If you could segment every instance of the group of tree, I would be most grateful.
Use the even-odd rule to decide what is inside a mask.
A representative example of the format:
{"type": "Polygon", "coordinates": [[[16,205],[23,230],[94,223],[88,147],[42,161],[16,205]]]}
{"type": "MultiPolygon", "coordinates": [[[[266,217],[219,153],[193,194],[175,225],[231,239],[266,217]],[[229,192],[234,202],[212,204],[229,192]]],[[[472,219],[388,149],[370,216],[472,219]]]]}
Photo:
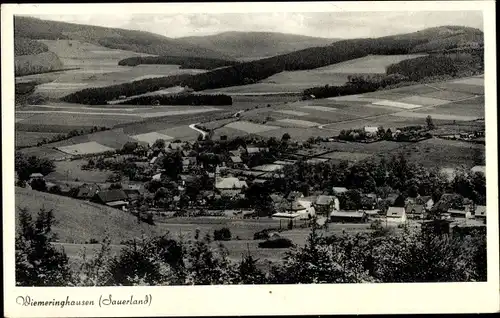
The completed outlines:
{"type": "MultiPolygon", "coordinates": [[[[99,127],[98,126],[94,126],[89,129],[79,129],[81,130],[74,129],[65,134],[58,134],[49,138],[44,138],[36,143],[37,148],[38,147],[42,145],[56,142],[69,139],[74,137],[83,135],[90,134],[101,131],[109,130],[109,128],[103,126],[99,127]]],[[[26,148],[24,147],[17,147],[17,149],[26,148]]],[[[31,145],[27,146],[25,147],[31,147],[31,145]]]]}
{"type": "Polygon", "coordinates": [[[236,65],[241,62],[235,61],[230,61],[221,59],[209,58],[198,57],[180,56],[136,56],[124,59],[123,59],[118,62],[118,65],[125,66],[134,66],[146,64],[161,65],[161,64],[170,65],[179,65],[181,69],[199,69],[210,70],[222,67],[236,65]]]}
{"type": "Polygon", "coordinates": [[[15,170],[17,174],[19,180],[26,182],[25,181],[29,180],[31,174],[36,173],[40,173],[43,175],[47,175],[55,170],[55,166],[53,161],[46,158],[40,158],[36,156],[30,156],[16,151],[15,156],[15,170]]]}
{"type": "Polygon", "coordinates": [[[118,103],[124,105],[220,105],[218,106],[227,105],[232,105],[232,100],[231,96],[222,94],[210,94],[206,95],[198,94],[189,94],[179,93],[181,94],[169,95],[154,95],[142,96],[129,99],[118,103]]]}
{"type": "Polygon", "coordinates": [[[92,258],[82,252],[80,267],[75,270],[70,268],[67,255],[51,244],[54,218],[51,212],[41,211],[34,222],[28,212],[24,210],[19,215],[20,224],[16,239],[16,286],[135,286],[250,284],[374,283],[417,282],[449,282],[486,281],[486,237],[484,232],[472,231],[465,235],[441,235],[428,231],[414,231],[407,228],[402,233],[390,234],[375,230],[365,233],[324,236],[313,226],[305,245],[301,247],[292,247],[281,262],[271,262],[271,270],[263,271],[249,251],[243,254],[240,262],[229,261],[228,250],[222,245],[214,245],[209,234],[202,238],[198,229],[192,240],[173,239],[168,236],[145,237],[124,242],[125,246],[118,254],[111,254],[110,239],[106,237],[102,240],[101,247],[92,258]]]}
{"type": "Polygon", "coordinates": [[[309,88],[304,90],[303,93],[304,98],[307,98],[312,95],[316,98],[323,98],[359,94],[377,91],[377,90],[406,81],[407,77],[397,74],[387,74],[389,75],[357,76],[350,76],[345,84],[340,86],[332,86],[328,85],[309,88]]]}
{"type": "Polygon", "coordinates": [[[329,191],[336,186],[341,186],[351,189],[356,189],[366,193],[381,193],[384,199],[390,192],[400,193],[404,196],[433,196],[435,203],[443,193],[455,193],[472,200],[477,204],[484,205],[485,201],[486,186],[484,174],[478,173],[463,169],[459,169],[456,177],[450,183],[438,168],[428,168],[416,163],[408,161],[402,153],[394,156],[388,160],[384,158],[364,161],[352,164],[345,162],[335,163],[331,162],[309,163],[302,160],[293,165],[284,166],[283,177],[271,180],[266,186],[272,193],[287,193],[291,191],[300,191],[306,195],[313,191],[329,191]]]}

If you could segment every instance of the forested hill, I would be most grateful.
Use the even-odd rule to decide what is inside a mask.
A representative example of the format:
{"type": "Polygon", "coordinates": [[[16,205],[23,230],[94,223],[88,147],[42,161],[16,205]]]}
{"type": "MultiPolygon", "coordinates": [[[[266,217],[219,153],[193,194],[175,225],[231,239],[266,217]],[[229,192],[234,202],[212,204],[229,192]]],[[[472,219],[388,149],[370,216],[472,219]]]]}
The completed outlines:
{"type": "Polygon", "coordinates": [[[482,31],[475,28],[460,26],[442,26],[438,27],[434,27],[411,33],[390,36],[382,37],[377,40],[389,43],[393,41],[402,40],[406,39],[411,41],[420,42],[420,43],[413,46],[413,48],[407,53],[416,53],[427,52],[435,50],[442,50],[451,49],[464,46],[468,46],[476,44],[482,46],[484,42],[484,36],[482,31]]]}
{"type": "Polygon", "coordinates": [[[65,39],[78,40],[101,45],[109,48],[127,50],[142,53],[157,55],[186,56],[227,59],[231,58],[220,52],[187,43],[170,38],[148,32],[86,25],[54,21],[43,20],[29,17],[14,16],[14,34],[15,38],[26,38],[35,40],[42,39],[54,40],[61,39],[65,39]]]}
{"type": "Polygon", "coordinates": [[[117,65],[128,66],[134,66],[148,64],[169,64],[180,65],[180,69],[203,69],[210,70],[222,67],[235,65],[240,63],[236,61],[230,61],[219,59],[196,57],[165,56],[139,56],[135,57],[132,57],[120,60],[117,65]]]}
{"type": "MultiPolygon", "coordinates": [[[[338,41],[329,46],[310,48],[286,54],[240,64],[186,77],[169,77],[150,79],[134,82],[129,85],[117,85],[108,87],[87,89],[65,96],[64,101],[91,104],[99,104],[118,97],[122,95],[131,96],[156,90],[159,86],[165,88],[178,85],[188,86],[198,91],[217,88],[249,84],[254,83],[280,72],[312,69],[370,55],[381,55],[408,54],[414,52],[427,52],[423,48],[430,43],[449,38],[450,32],[440,32],[439,27],[419,32],[405,35],[368,39],[355,39],[338,41]]],[[[471,28],[453,27],[457,33],[461,29],[467,30],[471,28]]]]}
{"type": "Polygon", "coordinates": [[[178,38],[178,40],[191,44],[219,51],[235,58],[244,59],[258,59],[287,53],[311,47],[327,46],[338,39],[333,39],[314,37],[292,34],[288,34],[273,32],[234,32],[225,32],[208,36],[195,36],[178,38]]]}

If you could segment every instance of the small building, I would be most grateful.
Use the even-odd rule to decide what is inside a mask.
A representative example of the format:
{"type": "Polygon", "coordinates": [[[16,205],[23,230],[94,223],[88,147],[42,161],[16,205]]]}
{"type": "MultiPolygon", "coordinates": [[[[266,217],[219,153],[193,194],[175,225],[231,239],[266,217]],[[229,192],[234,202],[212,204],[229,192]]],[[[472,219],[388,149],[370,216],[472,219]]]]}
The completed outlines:
{"type": "Polygon", "coordinates": [[[293,200],[297,200],[295,199],[300,198],[304,197],[303,193],[302,193],[298,191],[292,191],[288,194],[287,199],[287,200],[291,201],[293,200]]]}
{"type": "Polygon", "coordinates": [[[215,183],[215,188],[221,192],[228,191],[234,192],[241,193],[242,190],[248,187],[246,181],[239,180],[238,178],[234,177],[227,177],[225,178],[217,178],[216,182],[215,183]]]}
{"type": "Polygon", "coordinates": [[[406,216],[410,219],[423,219],[425,215],[424,214],[425,210],[424,205],[412,203],[410,203],[405,206],[405,210],[406,216]]]}
{"type": "Polygon", "coordinates": [[[123,189],[127,196],[127,201],[131,203],[137,202],[138,200],[142,197],[140,192],[138,190],[132,189],[123,189]]]}
{"type": "Polygon", "coordinates": [[[83,200],[89,200],[93,198],[101,189],[99,185],[95,184],[83,184],[79,189],[76,198],[83,200]]]}
{"type": "Polygon", "coordinates": [[[344,193],[348,191],[348,189],[344,187],[333,187],[333,190],[334,194],[338,194],[336,195],[344,193]]]}
{"type": "Polygon", "coordinates": [[[158,173],[154,175],[153,175],[151,179],[153,181],[160,181],[161,179],[161,177],[162,173],[158,173]]]}
{"type": "Polygon", "coordinates": [[[486,206],[481,205],[477,205],[479,206],[476,206],[474,213],[475,218],[482,219],[486,219],[486,206]]]}
{"type": "Polygon", "coordinates": [[[388,208],[386,215],[387,221],[397,222],[402,223],[406,222],[406,215],[405,208],[403,207],[396,207],[392,206],[388,208]]]}
{"type": "Polygon", "coordinates": [[[127,195],[123,189],[113,189],[111,190],[106,190],[100,191],[96,193],[93,199],[96,202],[110,206],[116,208],[122,208],[128,205],[128,199],[127,195]]]}
{"type": "Polygon", "coordinates": [[[446,177],[447,181],[453,181],[456,175],[456,169],[454,168],[442,168],[441,170],[440,168],[440,173],[446,177]]]}
{"type": "Polygon", "coordinates": [[[319,196],[318,196],[315,202],[315,206],[317,214],[327,215],[333,211],[335,210],[338,211],[340,210],[340,203],[337,197],[326,195],[321,195],[319,196]]]}
{"type": "Polygon", "coordinates": [[[330,216],[330,220],[331,222],[342,223],[365,223],[368,219],[366,214],[364,212],[360,211],[333,211],[330,216]]]}
{"type": "Polygon", "coordinates": [[[252,154],[262,152],[268,151],[268,148],[264,147],[262,147],[248,146],[246,149],[247,154],[252,154]]]}

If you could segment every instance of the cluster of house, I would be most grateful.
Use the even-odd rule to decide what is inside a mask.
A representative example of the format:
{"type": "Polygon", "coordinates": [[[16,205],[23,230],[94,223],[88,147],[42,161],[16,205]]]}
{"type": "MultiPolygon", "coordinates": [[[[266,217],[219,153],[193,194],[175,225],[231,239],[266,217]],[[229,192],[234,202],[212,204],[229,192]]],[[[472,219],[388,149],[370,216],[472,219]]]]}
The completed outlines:
{"type": "MultiPolygon", "coordinates": [[[[390,205],[385,212],[376,208],[360,210],[343,210],[340,205],[339,199],[333,195],[327,195],[311,196],[305,197],[302,193],[293,191],[286,198],[278,195],[271,196],[277,212],[271,216],[276,219],[297,220],[305,220],[310,219],[315,216],[320,219],[322,218],[330,222],[347,223],[363,223],[374,217],[385,217],[386,222],[397,223],[405,223],[408,219],[423,220],[435,208],[445,212],[441,215],[443,219],[466,219],[486,220],[486,206],[476,205],[471,202],[464,205],[464,209],[455,209],[451,208],[450,200],[456,194],[443,194],[439,201],[435,204],[433,200],[430,196],[419,196],[415,198],[410,197],[406,198],[405,203],[402,207],[393,205],[398,195],[394,193],[389,195],[386,199],[390,205]]],[[[334,187],[333,192],[339,194],[347,191],[347,189],[342,187],[334,187]]],[[[372,199],[376,202],[382,200],[374,194],[364,194],[364,196],[372,199]]]]}

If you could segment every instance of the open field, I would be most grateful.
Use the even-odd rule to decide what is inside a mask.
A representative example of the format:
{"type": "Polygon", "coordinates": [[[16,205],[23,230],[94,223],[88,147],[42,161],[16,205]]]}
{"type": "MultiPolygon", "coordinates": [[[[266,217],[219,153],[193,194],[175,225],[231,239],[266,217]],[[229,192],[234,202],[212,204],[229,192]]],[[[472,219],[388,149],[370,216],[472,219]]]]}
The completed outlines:
{"type": "Polygon", "coordinates": [[[46,83],[38,86],[35,90],[43,96],[51,98],[59,98],[73,92],[89,87],[98,87],[118,84],[148,78],[174,75],[181,74],[198,74],[206,70],[188,69],[180,69],[178,65],[140,65],[135,67],[119,66],[118,62],[122,59],[134,56],[144,56],[149,54],[138,53],[130,51],[112,49],[84,42],[72,40],[42,40],[49,48],[49,50],[57,55],[64,65],[65,68],[73,68],[71,70],[54,73],[39,74],[18,78],[24,80],[35,80],[46,83]]]}
{"type": "Polygon", "coordinates": [[[372,55],[335,64],[315,69],[318,72],[323,72],[347,74],[385,74],[388,66],[392,64],[398,63],[404,60],[425,56],[425,54],[410,54],[406,55],[372,55]]]}
{"type": "Polygon", "coordinates": [[[34,216],[42,208],[48,210],[53,209],[55,219],[59,222],[53,228],[60,242],[73,243],[83,243],[87,242],[91,239],[101,240],[107,232],[113,244],[118,244],[122,241],[141,236],[143,232],[150,235],[154,234],[158,235],[162,234],[162,229],[142,223],[137,225],[137,219],[131,214],[105,206],[66,197],[16,187],[16,206],[21,208],[26,207],[34,216]]]}
{"type": "Polygon", "coordinates": [[[400,148],[395,151],[388,152],[384,155],[389,158],[399,153],[403,153],[408,161],[417,163],[429,167],[440,167],[455,168],[463,166],[470,168],[476,165],[485,165],[485,149],[484,145],[433,138],[433,139],[426,140],[400,148]]]}
{"type": "Polygon", "coordinates": [[[29,132],[16,130],[15,133],[15,146],[18,147],[33,146],[44,139],[49,139],[57,135],[58,135],[58,133],[42,132],[29,132]]]}
{"type": "Polygon", "coordinates": [[[419,57],[424,55],[418,54],[410,55],[376,55],[368,56],[322,67],[310,70],[292,71],[286,71],[275,74],[257,83],[248,85],[236,86],[203,91],[207,93],[214,93],[214,92],[231,94],[252,93],[294,92],[299,93],[308,88],[316,86],[323,86],[327,84],[340,86],[346,83],[349,75],[361,75],[384,74],[387,66],[407,59],[419,57]]]}
{"type": "Polygon", "coordinates": [[[91,170],[82,170],[82,166],[88,162],[84,159],[78,159],[80,160],[62,161],[55,161],[55,171],[48,174],[45,178],[50,181],[76,182],[93,183],[106,183],[107,178],[113,173],[109,171],[91,170]]]}
{"type": "Polygon", "coordinates": [[[72,155],[89,154],[93,154],[105,152],[114,150],[113,148],[107,147],[98,143],[94,141],[83,143],[67,146],[58,147],[58,150],[72,155]]]}

